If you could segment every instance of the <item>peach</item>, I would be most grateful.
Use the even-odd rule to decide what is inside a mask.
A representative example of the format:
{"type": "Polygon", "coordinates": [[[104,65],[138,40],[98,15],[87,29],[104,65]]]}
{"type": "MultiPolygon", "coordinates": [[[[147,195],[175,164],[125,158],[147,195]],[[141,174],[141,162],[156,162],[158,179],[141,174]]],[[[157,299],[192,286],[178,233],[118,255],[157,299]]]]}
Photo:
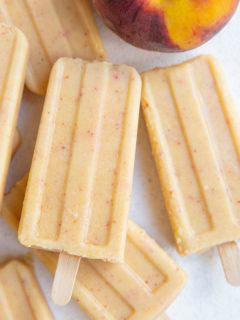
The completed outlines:
{"type": "Polygon", "coordinates": [[[163,51],[185,51],[199,46],[214,36],[217,32],[221,30],[230,19],[235,11],[237,7],[239,0],[94,0],[95,5],[98,12],[109,27],[121,37],[128,42],[138,47],[150,50],[163,51]]]}

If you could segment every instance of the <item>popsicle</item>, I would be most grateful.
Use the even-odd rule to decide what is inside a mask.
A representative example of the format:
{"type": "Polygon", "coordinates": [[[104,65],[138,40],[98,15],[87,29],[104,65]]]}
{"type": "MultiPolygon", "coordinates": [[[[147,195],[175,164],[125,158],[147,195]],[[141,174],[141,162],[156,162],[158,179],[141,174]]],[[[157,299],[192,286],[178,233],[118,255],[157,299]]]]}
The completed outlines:
{"type": "Polygon", "coordinates": [[[23,261],[19,260],[13,260],[0,267],[0,319],[6,320],[54,320],[39,286],[31,267],[23,261]]]}
{"type": "Polygon", "coordinates": [[[4,24],[0,24],[0,98],[1,96],[0,103],[0,205],[1,207],[2,198],[4,191],[9,164],[11,159],[14,137],[22,94],[25,77],[27,61],[28,59],[28,45],[25,37],[18,29],[4,24]]]}
{"type": "MultiPolygon", "coordinates": [[[[240,135],[239,116],[219,66],[215,59],[210,56],[201,56],[183,64],[163,69],[155,69],[142,74],[143,83],[142,106],[149,134],[169,217],[171,222],[177,245],[180,254],[185,255],[215,246],[240,239],[240,135]]],[[[232,258],[235,262],[228,273],[229,281],[236,285],[240,285],[240,258],[239,251],[235,245],[235,250],[231,250],[232,258]]],[[[229,261],[224,260],[225,270],[229,261]]],[[[226,244],[225,249],[230,246],[226,244]]]]}
{"type": "MultiPolygon", "coordinates": [[[[36,247],[73,256],[60,255],[60,261],[65,260],[73,266],[75,261],[79,260],[76,256],[119,262],[123,262],[129,206],[132,184],[141,91],[141,78],[134,68],[124,65],[115,65],[105,62],[86,62],[80,59],[62,58],[54,65],[51,74],[31,169],[23,209],[19,232],[19,239],[22,244],[28,247],[36,247]]],[[[67,292],[66,288],[57,292],[67,292]]],[[[62,275],[63,271],[56,273],[62,275]]],[[[76,263],[74,270],[78,268],[76,263]]]]}
{"type": "MultiPolygon", "coordinates": [[[[173,300],[183,287],[186,281],[185,273],[180,269],[176,265],[168,255],[141,229],[132,222],[129,222],[128,229],[127,243],[125,250],[125,259],[123,264],[114,264],[97,260],[83,259],[79,269],[73,293],[73,297],[80,306],[84,309],[91,319],[98,320],[155,320],[173,300]]],[[[17,230],[20,218],[25,189],[27,184],[27,177],[23,177],[5,198],[1,214],[4,220],[17,230]]],[[[51,272],[55,272],[57,261],[57,253],[34,249],[33,252],[47,267],[51,272]]],[[[167,316],[162,314],[159,320],[167,319],[167,316]]]]}
{"type": "Polygon", "coordinates": [[[27,72],[26,85],[33,92],[37,94],[44,95],[46,91],[49,76],[51,68],[55,61],[61,57],[79,57],[86,60],[105,59],[105,52],[96,24],[92,11],[89,0],[17,0],[0,0],[0,21],[15,25],[24,32],[29,41],[31,50],[30,61],[27,72]]]}

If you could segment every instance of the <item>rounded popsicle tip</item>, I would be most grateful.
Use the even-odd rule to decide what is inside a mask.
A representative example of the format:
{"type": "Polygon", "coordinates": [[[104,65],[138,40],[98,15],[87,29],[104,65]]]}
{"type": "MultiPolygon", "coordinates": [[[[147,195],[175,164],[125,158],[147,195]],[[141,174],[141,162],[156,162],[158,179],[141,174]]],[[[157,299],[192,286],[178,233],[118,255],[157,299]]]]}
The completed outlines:
{"type": "Polygon", "coordinates": [[[59,256],[57,267],[54,279],[52,290],[52,299],[54,303],[60,306],[66,305],[70,302],[72,295],[76,278],[78,271],[81,258],[76,256],[69,255],[64,253],[60,253],[59,256]]]}
{"type": "Polygon", "coordinates": [[[53,301],[56,305],[61,306],[67,305],[70,301],[72,296],[72,293],[66,292],[65,290],[65,292],[61,290],[62,291],[56,291],[53,287],[52,292],[52,293],[51,297],[53,301]]]}
{"type": "Polygon", "coordinates": [[[238,245],[235,241],[225,243],[218,246],[218,250],[221,260],[225,275],[226,279],[231,286],[238,287],[240,286],[240,251],[238,245]]]}

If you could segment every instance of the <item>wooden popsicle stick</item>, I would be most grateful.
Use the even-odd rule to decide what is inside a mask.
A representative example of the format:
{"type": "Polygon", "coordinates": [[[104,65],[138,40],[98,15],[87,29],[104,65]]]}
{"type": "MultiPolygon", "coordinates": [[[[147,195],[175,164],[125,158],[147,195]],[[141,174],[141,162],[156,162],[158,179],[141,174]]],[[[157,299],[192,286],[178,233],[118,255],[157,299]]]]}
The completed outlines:
{"type": "Polygon", "coordinates": [[[64,253],[60,253],[54,279],[52,290],[52,299],[54,303],[61,306],[68,304],[71,299],[73,290],[81,259],[81,257],[70,255],[64,253]]]}
{"type": "Polygon", "coordinates": [[[233,286],[240,286],[240,251],[238,246],[236,242],[232,241],[234,242],[229,242],[218,246],[218,250],[227,281],[233,286]]]}

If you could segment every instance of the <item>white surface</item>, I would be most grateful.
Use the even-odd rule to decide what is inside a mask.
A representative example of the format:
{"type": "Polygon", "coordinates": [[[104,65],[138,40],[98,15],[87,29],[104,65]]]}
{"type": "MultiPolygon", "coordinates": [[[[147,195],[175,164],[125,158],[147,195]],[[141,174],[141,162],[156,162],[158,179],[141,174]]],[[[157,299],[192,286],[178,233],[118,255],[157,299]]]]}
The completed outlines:
{"type": "MultiPolygon", "coordinates": [[[[240,288],[233,288],[226,283],[216,248],[204,253],[182,258],[176,253],[172,235],[164,208],[160,187],[148,140],[144,123],[141,116],[140,120],[134,180],[133,194],[131,210],[131,217],[138,223],[147,230],[150,235],[155,238],[158,242],[187,272],[189,279],[187,286],[182,293],[167,311],[172,320],[240,320],[240,288]]],[[[107,51],[111,62],[132,64],[140,71],[157,66],[164,66],[180,62],[201,53],[212,53],[218,57],[222,63],[240,111],[240,40],[239,35],[240,7],[237,13],[227,27],[208,43],[200,48],[187,53],[175,54],[168,54],[154,53],[136,49],[125,43],[107,29],[98,21],[107,51]]],[[[27,172],[29,167],[43,100],[26,91],[25,91],[19,123],[19,127],[23,138],[23,143],[12,163],[8,183],[8,187],[27,172]]],[[[81,310],[78,305],[72,302],[67,307],[56,307],[51,303],[50,292],[52,278],[41,264],[36,262],[36,269],[39,280],[57,320],[84,320],[89,318],[81,310]]],[[[17,243],[15,234],[1,220],[0,225],[0,259],[4,260],[9,255],[17,256],[27,251],[17,243]]]]}

